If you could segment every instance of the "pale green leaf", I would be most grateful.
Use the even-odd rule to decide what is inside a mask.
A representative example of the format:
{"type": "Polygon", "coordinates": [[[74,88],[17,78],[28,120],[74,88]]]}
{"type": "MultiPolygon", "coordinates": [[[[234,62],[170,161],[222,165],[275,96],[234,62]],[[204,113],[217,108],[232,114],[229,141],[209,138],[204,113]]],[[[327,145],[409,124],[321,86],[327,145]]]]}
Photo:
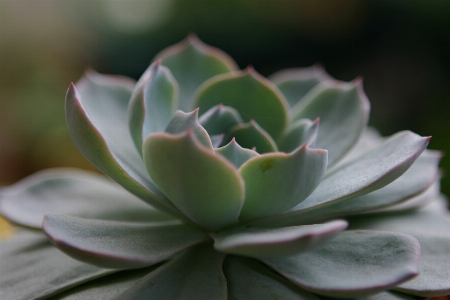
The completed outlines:
{"type": "Polygon", "coordinates": [[[189,218],[196,223],[206,228],[215,230],[237,223],[239,214],[243,203],[244,193],[244,184],[242,179],[238,174],[234,166],[221,156],[216,154],[199,143],[192,132],[188,132],[178,135],[172,135],[165,133],[157,133],[149,136],[144,144],[144,160],[151,177],[158,186],[177,207],[189,218]]]}
{"type": "Polygon", "coordinates": [[[61,214],[86,218],[122,221],[141,222],[161,221],[173,219],[172,217],[156,210],[125,190],[120,186],[106,178],[94,173],[73,169],[51,169],[38,172],[10,186],[0,189],[0,213],[12,221],[22,225],[37,228],[41,228],[42,221],[45,214],[61,214]]]}
{"type": "Polygon", "coordinates": [[[74,217],[51,215],[46,215],[43,222],[42,228],[51,241],[62,251],[74,258],[103,268],[126,269],[139,268],[149,266],[166,259],[182,250],[207,239],[207,235],[201,230],[192,226],[185,225],[178,221],[172,221],[148,223],[140,223],[97,220],[90,220],[74,217]]]}
{"type": "Polygon", "coordinates": [[[195,35],[190,35],[187,39],[164,50],[155,56],[155,61],[161,59],[163,65],[169,68],[179,84],[180,92],[179,109],[185,111],[190,111],[195,108],[193,105],[193,96],[197,88],[206,80],[216,75],[233,71],[238,69],[238,67],[231,57],[219,49],[209,46],[200,41],[195,35]]]}
{"type": "Polygon", "coordinates": [[[275,85],[257,73],[252,69],[248,69],[243,71],[239,71],[214,77],[201,86],[196,94],[195,107],[200,107],[200,114],[217,105],[221,104],[232,107],[238,111],[244,122],[248,122],[253,119],[276,140],[287,124],[287,110],[288,104],[281,92],[277,89],[275,85]]]}
{"type": "Polygon", "coordinates": [[[254,157],[260,155],[256,151],[244,148],[239,145],[234,138],[228,143],[228,144],[220,148],[214,149],[215,153],[219,154],[223,156],[237,168],[238,168],[244,163],[248,160],[254,157]]]}
{"type": "Polygon", "coordinates": [[[178,85],[169,70],[165,67],[160,65],[160,61],[156,61],[146,70],[137,83],[132,93],[128,109],[129,122],[130,132],[137,149],[141,153],[143,140],[150,134],[154,132],[160,132],[164,131],[178,105],[178,85]]]}
{"type": "Polygon", "coordinates": [[[396,233],[369,231],[344,231],[333,239],[308,251],[293,256],[265,258],[261,260],[283,276],[309,291],[319,294],[334,297],[358,297],[368,295],[391,288],[414,277],[418,274],[417,268],[420,251],[419,244],[416,239],[408,235],[396,233]]]}

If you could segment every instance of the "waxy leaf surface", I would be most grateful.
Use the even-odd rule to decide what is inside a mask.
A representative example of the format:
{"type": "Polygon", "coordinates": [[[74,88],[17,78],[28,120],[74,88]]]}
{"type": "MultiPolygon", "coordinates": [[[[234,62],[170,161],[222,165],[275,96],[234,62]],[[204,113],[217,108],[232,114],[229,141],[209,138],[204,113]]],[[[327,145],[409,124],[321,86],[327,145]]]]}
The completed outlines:
{"type": "Polygon", "coordinates": [[[206,80],[216,75],[233,71],[239,69],[231,57],[219,49],[208,46],[199,40],[195,35],[191,35],[185,40],[175,45],[164,50],[155,56],[155,60],[161,59],[163,65],[169,68],[179,84],[180,92],[179,109],[185,111],[190,111],[195,108],[192,104],[193,102],[193,96],[197,88],[206,80]]]}
{"type": "Polygon", "coordinates": [[[146,223],[121,222],[97,220],[90,220],[74,217],[51,215],[46,215],[43,222],[43,230],[53,243],[61,250],[71,257],[94,265],[106,268],[123,269],[139,268],[149,266],[165,259],[182,250],[200,242],[207,238],[204,232],[194,227],[181,224],[177,221],[146,223]]]}
{"type": "Polygon", "coordinates": [[[204,244],[190,248],[164,264],[156,270],[148,275],[117,298],[117,300],[124,299],[150,299],[161,300],[194,299],[208,299],[227,300],[227,282],[222,271],[222,265],[225,255],[213,250],[210,244],[204,244]]]}
{"type": "Polygon", "coordinates": [[[269,80],[276,84],[278,88],[282,91],[288,102],[291,107],[295,106],[309,91],[319,83],[323,81],[332,79],[320,66],[313,66],[308,68],[294,68],[281,70],[269,76],[269,80]]]}
{"type": "Polygon", "coordinates": [[[220,104],[213,107],[206,112],[199,118],[199,122],[206,131],[211,135],[223,134],[227,132],[232,127],[238,124],[243,122],[238,112],[233,108],[228,106],[224,106],[220,104]]]}
{"type": "Polygon", "coordinates": [[[355,297],[362,296],[388,289],[414,277],[418,274],[417,267],[420,249],[419,243],[413,237],[404,234],[372,231],[344,231],[333,239],[306,252],[287,257],[265,258],[261,260],[287,278],[307,290],[323,295],[334,297],[355,297]]]}
{"type": "Polygon", "coordinates": [[[227,256],[224,263],[224,271],[228,284],[228,299],[234,299],[243,300],[247,299],[270,300],[275,299],[294,300],[320,300],[317,297],[303,290],[291,282],[269,270],[262,264],[254,259],[231,256],[227,256]]]}
{"type": "Polygon", "coordinates": [[[191,220],[205,228],[216,230],[230,225],[237,224],[239,214],[243,203],[244,193],[244,184],[242,178],[238,175],[234,166],[221,156],[216,154],[199,143],[192,132],[189,131],[180,135],[172,135],[164,133],[157,133],[148,137],[144,144],[144,160],[151,178],[175,205],[191,220]]]}
{"type": "Polygon", "coordinates": [[[231,128],[230,130],[224,139],[225,142],[228,142],[234,139],[243,147],[249,149],[253,149],[260,154],[270,152],[277,152],[278,150],[277,146],[275,142],[269,134],[254,121],[253,120],[248,123],[243,124],[239,124],[231,128]]]}
{"type": "Polygon", "coordinates": [[[342,220],[338,220],[322,224],[307,225],[276,228],[274,229],[266,228],[238,227],[221,232],[217,234],[213,235],[215,241],[214,246],[218,251],[234,254],[256,257],[281,256],[287,256],[306,251],[329,239],[333,238],[338,233],[347,227],[347,222],[342,220]]]}
{"type": "Polygon", "coordinates": [[[41,228],[43,218],[45,214],[61,214],[86,218],[121,221],[142,222],[163,221],[173,219],[169,216],[154,209],[131,194],[115,183],[102,176],[93,173],[71,169],[52,169],[38,172],[9,187],[0,190],[0,210],[2,214],[12,221],[28,227],[41,228]]]}
{"type": "Polygon", "coordinates": [[[317,137],[316,148],[329,150],[329,165],[331,166],[347,153],[356,142],[367,125],[369,110],[370,105],[362,89],[361,83],[347,83],[335,81],[325,81],[317,86],[306,95],[304,99],[292,108],[291,122],[304,118],[312,120],[320,117],[320,130],[317,137]]]}
{"type": "Polygon", "coordinates": [[[217,76],[204,83],[199,89],[196,95],[195,107],[200,107],[200,113],[204,112],[217,105],[221,104],[232,107],[238,111],[244,122],[248,122],[253,119],[275,139],[276,139],[287,124],[287,103],[284,97],[278,89],[270,82],[252,70],[246,70],[217,76]]]}
{"type": "Polygon", "coordinates": [[[232,139],[228,144],[220,148],[214,149],[215,153],[219,154],[223,156],[237,168],[238,168],[244,163],[248,160],[254,157],[260,155],[256,151],[244,148],[243,148],[237,143],[235,139],[232,139]]]}
{"type": "Polygon", "coordinates": [[[327,150],[313,149],[304,146],[289,154],[281,153],[270,153],[252,158],[240,167],[239,172],[244,180],[246,190],[245,199],[240,218],[241,221],[245,221],[266,216],[277,214],[287,210],[295,206],[306,198],[319,185],[326,171],[327,159],[327,150]]]}
{"type": "Polygon", "coordinates": [[[118,270],[103,269],[74,260],[63,253],[53,246],[43,234],[30,233],[24,232],[0,243],[0,299],[18,299],[22,300],[37,299],[44,299],[57,293],[91,280],[116,272],[118,270]]]}
{"type": "Polygon", "coordinates": [[[139,153],[135,147],[128,128],[127,109],[132,90],[133,82],[119,77],[106,76],[90,72],[77,84],[77,88],[72,84],[66,95],[66,118],[71,136],[80,151],[99,169],[131,192],[160,210],[176,215],[180,215],[179,211],[166,199],[164,195],[155,185],[148,176],[139,153]]]}
{"type": "Polygon", "coordinates": [[[142,152],[142,142],[148,135],[154,132],[160,132],[164,131],[178,105],[178,85],[169,70],[165,67],[160,65],[160,61],[154,63],[146,70],[137,83],[132,93],[128,109],[130,131],[134,142],[139,152],[142,152]]]}
{"type": "Polygon", "coordinates": [[[312,148],[315,148],[315,144],[318,132],[319,124],[319,119],[316,119],[314,122],[308,119],[300,119],[289,125],[280,137],[277,143],[280,151],[288,153],[293,151],[305,144],[312,148]]]}

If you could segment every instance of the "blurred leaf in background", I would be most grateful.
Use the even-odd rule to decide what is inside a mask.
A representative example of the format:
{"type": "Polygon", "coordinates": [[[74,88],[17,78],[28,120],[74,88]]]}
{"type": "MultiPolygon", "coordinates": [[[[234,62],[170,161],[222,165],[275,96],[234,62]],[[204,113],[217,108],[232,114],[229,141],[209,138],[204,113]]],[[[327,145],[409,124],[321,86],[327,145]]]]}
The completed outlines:
{"type": "MultiPolygon", "coordinates": [[[[86,68],[91,67],[102,73],[121,74],[138,78],[158,51],[194,32],[207,43],[219,47],[235,58],[242,69],[251,63],[257,71],[266,76],[288,66],[306,67],[316,63],[322,64],[333,77],[342,80],[352,80],[358,76],[363,76],[365,90],[372,104],[371,123],[385,136],[404,129],[410,129],[422,135],[434,135],[429,147],[449,152],[450,148],[448,113],[450,109],[450,1],[426,1],[314,0],[216,1],[194,0],[103,0],[81,1],[74,0],[10,1],[1,0],[0,6],[0,182],[4,184],[15,181],[41,168],[60,166],[75,166],[83,168],[92,168],[74,147],[67,132],[64,119],[64,96],[69,83],[78,79],[86,68]]],[[[450,195],[450,175],[442,180],[442,191],[450,195]]],[[[444,158],[442,164],[443,170],[450,170],[450,159],[444,158]]]]}

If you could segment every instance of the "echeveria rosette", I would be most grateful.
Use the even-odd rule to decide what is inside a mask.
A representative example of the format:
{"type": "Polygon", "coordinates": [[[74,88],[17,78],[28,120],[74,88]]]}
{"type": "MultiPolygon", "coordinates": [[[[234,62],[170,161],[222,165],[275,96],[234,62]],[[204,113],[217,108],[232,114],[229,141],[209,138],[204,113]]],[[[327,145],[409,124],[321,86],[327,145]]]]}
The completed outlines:
{"type": "Polygon", "coordinates": [[[0,297],[7,299],[98,299],[317,299],[323,297],[353,297],[369,299],[407,299],[411,296],[437,296],[450,294],[449,270],[450,218],[442,202],[438,186],[440,153],[426,150],[429,139],[407,131],[383,139],[367,126],[369,106],[359,79],[348,84],[334,80],[318,67],[280,71],[267,80],[250,67],[240,72],[231,58],[191,37],[161,52],[137,83],[123,77],[100,75],[90,70],[77,84],[70,86],[66,100],[66,114],[70,133],[81,152],[113,181],[95,174],[68,169],[42,171],[0,191],[1,214],[15,223],[35,230],[24,230],[0,245],[0,297]]]}

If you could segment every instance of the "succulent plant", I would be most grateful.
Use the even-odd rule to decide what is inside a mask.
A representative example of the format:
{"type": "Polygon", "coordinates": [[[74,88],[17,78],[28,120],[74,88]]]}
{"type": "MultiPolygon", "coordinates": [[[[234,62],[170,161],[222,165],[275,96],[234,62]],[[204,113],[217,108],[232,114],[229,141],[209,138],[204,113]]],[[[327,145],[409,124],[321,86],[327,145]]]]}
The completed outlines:
{"type": "Polygon", "coordinates": [[[266,79],[250,67],[240,71],[230,56],[191,37],[159,53],[137,83],[125,77],[101,75],[91,70],[77,83],[69,88],[66,98],[66,116],[71,136],[82,153],[113,181],[97,174],[71,169],[58,169],[42,171],[0,191],[1,215],[24,228],[0,245],[0,298],[5,299],[192,299],[317,299],[327,297],[377,299],[409,299],[415,296],[441,296],[450,294],[450,219],[438,186],[440,153],[425,149],[430,139],[405,130],[385,139],[368,126],[369,104],[359,79],[349,83],[334,80],[319,67],[283,70],[266,79]]]}

